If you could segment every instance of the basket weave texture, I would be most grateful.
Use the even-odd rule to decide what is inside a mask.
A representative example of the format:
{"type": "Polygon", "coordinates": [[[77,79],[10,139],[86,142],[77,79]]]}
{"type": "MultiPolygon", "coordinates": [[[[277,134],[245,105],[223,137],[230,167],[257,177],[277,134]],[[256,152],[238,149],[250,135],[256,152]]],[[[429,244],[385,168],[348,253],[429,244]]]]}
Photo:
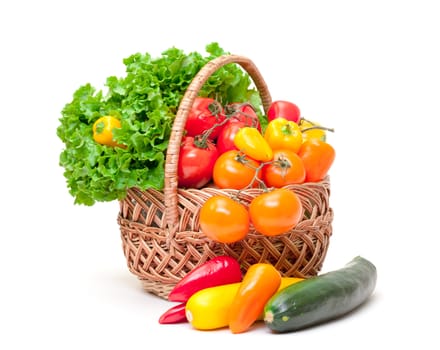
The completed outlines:
{"type": "Polygon", "coordinates": [[[177,171],[179,152],[188,113],[202,86],[215,71],[227,64],[239,64],[250,76],[259,92],[265,112],[271,104],[271,97],[266,84],[258,69],[250,59],[236,55],[224,55],[209,62],[199,71],[189,86],[179,106],[172,129],[166,156],[164,190],[160,191],[153,189],[142,190],[135,188],[128,189],[126,198],[121,200],[118,221],[120,227],[123,250],[129,270],[141,280],[144,290],[165,299],[175,284],[191,270],[214,257],[221,255],[228,255],[237,259],[240,263],[244,271],[253,264],[259,262],[270,262],[286,277],[310,277],[319,273],[326,255],[332,231],[333,211],[329,205],[330,189],[329,176],[320,182],[285,186],[298,195],[304,207],[303,218],[293,230],[279,236],[267,237],[255,231],[252,226],[249,233],[245,239],[231,244],[224,244],[212,241],[201,232],[199,224],[199,211],[204,202],[213,195],[236,195],[244,205],[248,205],[264,189],[252,188],[238,191],[231,189],[220,189],[210,186],[199,189],[178,187],[177,171]]]}

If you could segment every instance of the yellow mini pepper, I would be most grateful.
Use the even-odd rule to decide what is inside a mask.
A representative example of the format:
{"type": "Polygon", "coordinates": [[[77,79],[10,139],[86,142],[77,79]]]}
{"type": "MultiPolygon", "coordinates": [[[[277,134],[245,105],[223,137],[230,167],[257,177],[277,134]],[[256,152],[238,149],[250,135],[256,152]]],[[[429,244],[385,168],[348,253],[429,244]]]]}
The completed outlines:
{"type": "Polygon", "coordinates": [[[258,161],[265,162],[271,161],[273,158],[273,151],[261,133],[257,128],[253,127],[242,127],[237,133],[234,138],[234,143],[237,148],[248,156],[258,161]]]}
{"type": "MultiPolygon", "coordinates": [[[[229,321],[230,309],[232,304],[241,285],[241,282],[206,288],[194,293],[189,299],[186,304],[186,316],[188,321],[192,326],[194,328],[200,330],[212,330],[229,326],[229,321]]],[[[300,281],[304,280],[303,278],[291,277],[282,277],[278,291],[300,281]]],[[[258,318],[258,320],[263,320],[263,311],[258,318]]]]}

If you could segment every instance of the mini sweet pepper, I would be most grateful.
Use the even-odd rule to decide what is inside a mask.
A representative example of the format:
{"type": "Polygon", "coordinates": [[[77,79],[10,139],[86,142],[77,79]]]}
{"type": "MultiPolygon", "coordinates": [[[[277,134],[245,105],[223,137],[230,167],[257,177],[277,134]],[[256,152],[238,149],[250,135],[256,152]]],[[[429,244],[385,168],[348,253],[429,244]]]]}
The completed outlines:
{"type": "Polygon", "coordinates": [[[192,270],[183,277],[174,287],[169,294],[168,297],[169,301],[185,302],[197,291],[210,287],[226,284],[240,282],[242,278],[242,274],[239,262],[235,258],[228,256],[217,256],[192,270]]]}

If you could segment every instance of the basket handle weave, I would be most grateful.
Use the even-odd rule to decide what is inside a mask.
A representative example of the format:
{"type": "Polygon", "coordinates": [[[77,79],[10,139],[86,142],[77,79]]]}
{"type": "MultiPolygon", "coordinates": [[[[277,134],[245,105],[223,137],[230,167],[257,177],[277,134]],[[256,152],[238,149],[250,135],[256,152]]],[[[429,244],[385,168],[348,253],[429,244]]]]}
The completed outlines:
{"type": "Polygon", "coordinates": [[[190,109],[204,84],[212,74],[222,67],[228,64],[233,63],[239,64],[249,75],[253,81],[261,99],[264,110],[266,113],[271,103],[271,97],[267,85],[259,71],[253,62],[249,59],[245,57],[237,55],[223,55],[210,61],[198,72],[189,85],[182,99],[178,108],[172,128],[168,147],[166,155],[165,168],[164,196],[165,212],[165,219],[168,226],[169,232],[173,237],[173,231],[176,230],[179,221],[178,204],[178,195],[177,191],[178,185],[177,173],[180,148],[187,119],[190,109]]]}

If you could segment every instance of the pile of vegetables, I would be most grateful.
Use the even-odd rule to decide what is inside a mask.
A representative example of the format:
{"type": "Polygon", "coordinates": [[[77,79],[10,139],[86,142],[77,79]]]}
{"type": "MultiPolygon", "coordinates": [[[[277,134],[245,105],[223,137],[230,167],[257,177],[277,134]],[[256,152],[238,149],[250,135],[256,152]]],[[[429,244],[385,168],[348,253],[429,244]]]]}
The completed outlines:
{"type": "Polygon", "coordinates": [[[242,278],[239,262],[228,256],[220,256],[210,260],[188,273],[174,288],[167,298],[175,304],[160,316],[159,323],[168,324],[188,322],[197,330],[213,330],[228,327],[232,333],[242,333],[248,331],[256,321],[263,321],[273,333],[280,333],[296,331],[335,319],[348,313],[364,303],[375,290],[377,275],[376,267],[368,260],[360,256],[354,258],[342,268],[306,279],[282,277],[273,265],[266,263],[257,263],[249,267],[242,278]]]}
{"type": "MultiPolygon", "coordinates": [[[[243,240],[252,226],[261,235],[274,236],[283,234],[294,228],[304,215],[301,201],[289,185],[322,181],[327,175],[335,158],[335,150],[327,141],[326,132],[333,131],[303,117],[298,106],[290,101],[273,101],[266,113],[262,111],[261,100],[248,74],[237,65],[231,64],[218,69],[203,86],[189,112],[179,153],[177,180],[180,188],[201,188],[207,186],[235,190],[236,195],[212,195],[201,206],[198,219],[202,233],[210,240],[227,244],[243,240]],[[247,204],[240,202],[240,191],[255,188],[264,189],[247,204]]],[[[118,78],[113,75],[106,80],[106,91],[96,89],[89,84],[82,85],[73,95],[73,100],[63,108],[57,133],[65,146],[59,158],[69,190],[76,204],[92,205],[97,202],[123,199],[131,187],[162,190],[164,186],[165,158],[174,119],[181,100],[193,78],[206,63],[226,53],[216,42],[206,46],[207,56],[196,52],[187,54],[176,48],[170,48],[154,59],[149,53],[133,55],[125,59],[126,76],[118,78]]],[[[374,290],[377,276],[375,266],[363,257],[356,257],[342,269],[306,279],[282,277],[276,267],[268,263],[256,263],[243,272],[238,261],[228,256],[218,256],[200,265],[185,275],[169,294],[169,300],[176,303],[159,317],[160,324],[188,322],[196,329],[207,330],[228,327],[233,334],[245,332],[259,319],[275,332],[294,331],[336,318],[349,312],[367,300],[374,290]]]]}
{"type": "Polygon", "coordinates": [[[248,233],[251,225],[260,233],[267,236],[273,236],[283,234],[294,228],[303,217],[303,206],[298,196],[286,186],[308,182],[318,182],[326,177],[335,159],[335,149],[327,142],[326,132],[332,129],[321,126],[302,117],[298,106],[292,102],[278,100],[271,103],[267,112],[265,125],[261,125],[260,119],[250,103],[234,103],[225,106],[211,98],[197,97],[187,120],[178,163],[178,182],[180,187],[200,188],[208,185],[223,189],[234,189],[238,191],[235,196],[215,195],[207,199],[201,207],[199,219],[201,231],[211,240],[223,243],[232,243],[244,239],[248,233]],[[242,203],[239,198],[240,191],[257,187],[264,190],[249,203],[242,203]]]}
{"type": "MultiPolygon", "coordinates": [[[[137,53],[123,60],[126,67],[126,75],[122,77],[109,76],[106,81],[106,91],[97,89],[89,84],[82,85],[74,92],[72,101],[64,106],[57,131],[58,136],[65,146],[60,155],[60,164],[63,168],[69,191],[74,198],[76,204],[92,205],[100,201],[110,201],[124,198],[129,187],[162,189],[164,185],[164,169],[165,155],[175,115],[179,104],[190,82],[200,69],[210,60],[227,53],[216,42],[206,46],[207,55],[196,52],[188,53],[176,48],[171,48],[163,52],[161,56],[156,58],[147,53],[137,53]]],[[[254,107],[260,110],[261,102],[249,76],[238,65],[226,65],[211,76],[200,92],[200,96],[214,98],[224,104],[235,102],[251,102],[254,107]]]]}

